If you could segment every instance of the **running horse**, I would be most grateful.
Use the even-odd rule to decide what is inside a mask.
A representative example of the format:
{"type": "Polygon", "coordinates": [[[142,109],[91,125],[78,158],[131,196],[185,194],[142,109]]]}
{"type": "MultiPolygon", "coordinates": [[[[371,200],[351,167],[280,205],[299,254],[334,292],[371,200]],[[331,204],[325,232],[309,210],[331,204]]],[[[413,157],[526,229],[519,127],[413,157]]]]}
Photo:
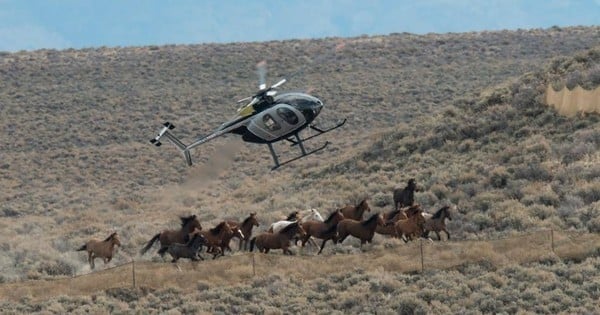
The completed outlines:
{"type": "Polygon", "coordinates": [[[431,231],[435,232],[439,240],[441,240],[440,233],[438,232],[442,231],[446,233],[448,241],[450,239],[450,235],[446,228],[445,219],[452,220],[450,213],[450,206],[444,206],[437,211],[432,217],[426,219],[424,226],[424,231],[423,235],[426,239],[431,231]]]}
{"type": "Polygon", "coordinates": [[[345,219],[340,221],[337,226],[338,238],[338,243],[342,243],[349,234],[361,240],[361,249],[363,244],[367,243],[371,243],[375,232],[376,227],[384,224],[383,219],[381,215],[376,213],[369,218],[365,220],[361,221],[350,219],[345,219]]]}
{"type": "Polygon", "coordinates": [[[346,206],[340,209],[345,219],[350,219],[358,221],[362,221],[364,212],[370,212],[371,210],[367,202],[367,198],[365,198],[355,206],[349,205],[346,206]]]}
{"type": "Polygon", "coordinates": [[[101,241],[96,239],[92,239],[85,243],[84,245],[77,249],[77,251],[87,251],[88,255],[88,261],[92,270],[96,267],[94,262],[95,258],[102,258],[105,264],[111,261],[115,250],[115,246],[121,246],[120,240],[116,231],[108,236],[105,240],[101,241]]]}
{"type": "Polygon", "coordinates": [[[409,240],[413,240],[414,237],[418,237],[424,234],[424,226],[426,221],[423,215],[421,207],[413,207],[414,211],[407,219],[398,220],[394,225],[396,231],[396,235],[402,238],[406,243],[409,240]]]}
{"type": "Polygon", "coordinates": [[[206,239],[207,251],[213,253],[213,259],[216,259],[219,255],[224,256],[225,249],[229,247],[229,243],[231,239],[236,233],[239,234],[240,238],[243,238],[243,233],[237,227],[233,229],[231,227],[226,221],[223,221],[213,228],[212,228],[207,231],[203,230],[198,230],[194,231],[191,235],[199,233],[206,239]]]}
{"type": "Polygon", "coordinates": [[[337,226],[340,221],[344,219],[344,217],[340,209],[332,212],[326,220],[322,222],[315,221],[313,220],[302,223],[302,227],[307,234],[302,238],[302,246],[304,247],[307,242],[310,238],[312,236],[323,240],[319,252],[316,254],[321,254],[326,242],[331,239],[335,244],[337,240],[337,226]]]}
{"type": "Polygon", "coordinates": [[[407,208],[403,208],[391,211],[383,215],[384,225],[376,227],[376,233],[384,235],[389,235],[393,237],[399,237],[396,232],[395,223],[400,220],[407,219],[418,213],[418,210],[421,210],[420,205],[417,204],[407,208]]]}
{"type": "Polygon", "coordinates": [[[203,245],[206,245],[206,239],[200,234],[194,234],[189,241],[185,244],[175,243],[171,244],[167,247],[164,247],[159,250],[159,254],[164,255],[165,252],[169,253],[172,258],[172,263],[176,263],[180,258],[187,258],[193,261],[205,260],[199,255],[199,251],[201,251],[203,245]]]}
{"type": "Polygon", "coordinates": [[[258,227],[260,225],[256,217],[256,213],[251,213],[245,220],[240,223],[238,221],[230,220],[226,221],[234,230],[239,229],[243,235],[243,237],[239,237],[237,234],[233,236],[239,238],[239,250],[245,249],[248,247],[249,241],[252,235],[252,230],[254,226],[258,227]]]}
{"type": "MultiPolygon", "coordinates": [[[[160,253],[162,249],[169,246],[170,244],[175,243],[186,244],[189,239],[191,233],[197,230],[201,230],[202,227],[196,215],[192,215],[187,217],[180,217],[181,223],[181,229],[177,230],[165,230],[155,235],[140,251],[141,255],[145,254],[152,246],[157,240],[160,242],[160,246],[159,253],[160,253]]],[[[165,251],[162,252],[161,256],[164,256],[165,251]]]]}
{"type": "Polygon", "coordinates": [[[289,248],[291,245],[291,240],[295,235],[300,234],[302,238],[305,234],[305,233],[299,221],[297,221],[288,225],[280,231],[276,233],[272,233],[266,232],[262,233],[251,239],[250,244],[250,251],[253,252],[255,245],[259,251],[264,253],[268,253],[270,249],[282,249],[284,254],[292,255],[293,253],[289,248]]]}

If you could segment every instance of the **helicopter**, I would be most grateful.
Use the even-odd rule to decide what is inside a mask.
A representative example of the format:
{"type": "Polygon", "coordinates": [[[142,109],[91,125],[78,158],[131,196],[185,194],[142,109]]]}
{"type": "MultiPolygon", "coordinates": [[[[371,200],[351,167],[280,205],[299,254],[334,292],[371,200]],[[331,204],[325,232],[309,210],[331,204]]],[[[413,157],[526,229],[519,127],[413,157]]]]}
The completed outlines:
{"type": "Polygon", "coordinates": [[[156,137],[149,141],[156,146],[162,146],[160,140],[164,137],[178,148],[183,154],[188,166],[192,165],[190,150],[218,137],[228,134],[239,134],[244,142],[263,144],[267,144],[274,163],[272,170],[325,149],[329,145],[328,141],[319,147],[310,151],[305,148],[304,142],[345,125],[346,118],[329,128],[324,129],[311,124],[319,114],[324,106],[323,102],[315,96],[301,92],[294,92],[278,93],[277,88],[287,82],[285,78],[270,86],[266,85],[264,81],[264,62],[257,64],[259,75],[259,90],[254,95],[241,99],[237,103],[249,102],[238,108],[235,117],[223,123],[209,134],[194,140],[191,144],[187,145],[169,131],[176,127],[170,122],[165,122],[156,137]],[[293,146],[299,146],[300,154],[283,162],[279,161],[279,156],[272,145],[280,141],[288,141],[293,146]],[[308,127],[317,133],[305,138],[300,138],[300,132],[308,127]]]}

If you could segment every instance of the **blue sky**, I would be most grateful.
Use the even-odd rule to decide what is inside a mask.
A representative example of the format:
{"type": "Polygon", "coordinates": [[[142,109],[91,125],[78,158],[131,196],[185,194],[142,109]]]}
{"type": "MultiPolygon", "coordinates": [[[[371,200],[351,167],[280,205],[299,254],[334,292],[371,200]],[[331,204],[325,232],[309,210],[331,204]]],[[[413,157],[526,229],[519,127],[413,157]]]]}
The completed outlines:
{"type": "Polygon", "coordinates": [[[479,31],[488,30],[546,28],[553,26],[600,25],[600,0],[361,0],[265,0],[261,1],[207,0],[0,0],[0,51],[14,52],[21,50],[130,46],[241,42],[334,37],[349,37],[363,35],[382,35],[405,32],[418,34],[479,31]]]}

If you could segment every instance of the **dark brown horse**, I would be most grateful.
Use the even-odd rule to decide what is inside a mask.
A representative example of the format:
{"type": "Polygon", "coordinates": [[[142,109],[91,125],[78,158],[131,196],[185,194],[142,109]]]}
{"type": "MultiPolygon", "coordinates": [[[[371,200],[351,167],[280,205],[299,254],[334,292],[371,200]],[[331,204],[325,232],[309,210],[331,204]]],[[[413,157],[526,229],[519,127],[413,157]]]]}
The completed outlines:
{"type": "Polygon", "coordinates": [[[324,222],[314,221],[309,221],[302,223],[302,227],[307,234],[302,238],[302,246],[304,247],[307,242],[310,238],[312,236],[323,240],[318,254],[320,254],[322,251],[326,242],[331,239],[335,243],[337,240],[337,224],[345,218],[340,210],[336,210],[330,214],[328,218],[324,222]]]}
{"type": "MultiPolygon", "coordinates": [[[[160,243],[160,247],[159,251],[173,243],[177,243],[184,244],[188,242],[191,233],[195,230],[201,230],[202,227],[196,215],[192,215],[187,217],[180,217],[181,223],[181,229],[177,230],[165,230],[157,234],[142,248],[140,252],[143,256],[152,246],[157,239],[160,243]]],[[[164,250],[163,252],[162,257],[164,254],[164,250]]]]}
{"type": "Polygon", "coordinates": [[[96,267],[94,262],[95,258],[102,258],[105,264],[111,261],[115,250],[115,246],[121,246],[120,240],[118,236],[117,232],[115,232],[102,241],[95,239],[90,240],[84,244],[84,245],[77,249],[77,251],[87,251],[88,255],[88,261],[92,270],[96,267]]]}
{"type": "Polygon", "coordinates": [[[253,251],[254,247],[256,246],[260,252],[268,253],[270,249],[282,249],[284,254],[292,255],[293,253],[288,249],[291,245],[291,240],[296,234],[300,234],[303,238],[305,234],[306,234],[298,221],[296,221],[288,225],[280,231],[276,233],[272,233],[266,232],[262,233],[251,239],[250,246],[250,251],[253,251]]]}
{"type": "Polygon", "coordinates": [[[239,229],[243,235],[243,237],[239,237],[235,235],[233,236],[239,238],[239,245],[238,249],[243,250],[247,249],[250,239],[252,235],[252,230],[254,226],[258,227],[260,225],[256,217],[256,213],[251,213],[245,220],[240,223],[236,221],[230,220],[226,221],[234,230],[239,229]]]}
{"type": "Polygon", "coordinates": [[[338,243],[342,243],[349,234],[361,240],[361,248],[364,243],[371,242],[375,232],[376,226],[384,224],[381,214],[375,213],[368,219],[361,221],[350,219],[345,219],[339,222],[337,227],[338,237],[338,243]]]}
{"type": "Polygon", "coordinates": [[[414,205],[414,192],[419,190],[419,189],[414,178],[408,179],[407,186],[403,189],[395,189],[393,192],[394,207],[397,210],[403,207],[408,207],[414,205]]]}
{"type": "Polygon", "coordinates": [[[437,211],[432,217],[426,219],[424,226],[424,237],[428,237],[429,232],[431,231],[435,232],[439,240],[441,240],[440,233],[438,232],[442,231],[446,233],[448,241],[450,239],[450,235],[446,228],[445,219],[452,220],[450,213],[450,206],[444,206],[437,211]]]}
{"type": "Polygon", "coordinates": [[[171,263],[175,263],[181,258],[187,258],[193,261],[205,260],[199,255],[199,251],[201,251],[203,245],[206,245],[206,239],[202,235],[198,233],[193,235],[189,241],[185,244],[174,243],[169,245],[168,247],[164,247],[159,250],[159,254],[164,255],[165,252],[169,253],[173,259],[172,259],[171,263]]]}
{"type": "Polygon", "coordinates": [[[224,251],[228,246],[229,242],[235,233],[241,233],[237,227],[234,231],[226,221],[223,221],[213,228],[212,228],[207,231],[203,230],[197,231],[199,230],[194,231],[191,235],[198,233],[202,235],[206,239],[206,243],[208,248],[207,252],[213,252],[213,259],[217,258],[219,255],[224,256],[224,251]]]}
{"type": "Polygon", "coordinates": [[[365,198],[355,206],[349,205],[346,206],[340,209],[345,219],[350,219],[358,221],[361,221],[363,217],[364,212],[370,212],[371,210],[367,202],[367,199],[365,198]]]}

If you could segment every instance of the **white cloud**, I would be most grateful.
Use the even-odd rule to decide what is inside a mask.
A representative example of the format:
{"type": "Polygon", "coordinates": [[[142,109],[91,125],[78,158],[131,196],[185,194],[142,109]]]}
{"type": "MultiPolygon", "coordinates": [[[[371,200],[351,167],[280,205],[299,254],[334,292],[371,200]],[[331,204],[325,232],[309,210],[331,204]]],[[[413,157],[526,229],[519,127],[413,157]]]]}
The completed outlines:
{"type": "Polygon", "coordinates": [[[57,33],[48,31],[46,29],[32,25],[25,25],[21,26],[0,27],[0,51],[6,51],[13,52],[21,50],[34,50],[49,47],[57,49],[63,49],[71,47],[70,42],[57,33]]]}

